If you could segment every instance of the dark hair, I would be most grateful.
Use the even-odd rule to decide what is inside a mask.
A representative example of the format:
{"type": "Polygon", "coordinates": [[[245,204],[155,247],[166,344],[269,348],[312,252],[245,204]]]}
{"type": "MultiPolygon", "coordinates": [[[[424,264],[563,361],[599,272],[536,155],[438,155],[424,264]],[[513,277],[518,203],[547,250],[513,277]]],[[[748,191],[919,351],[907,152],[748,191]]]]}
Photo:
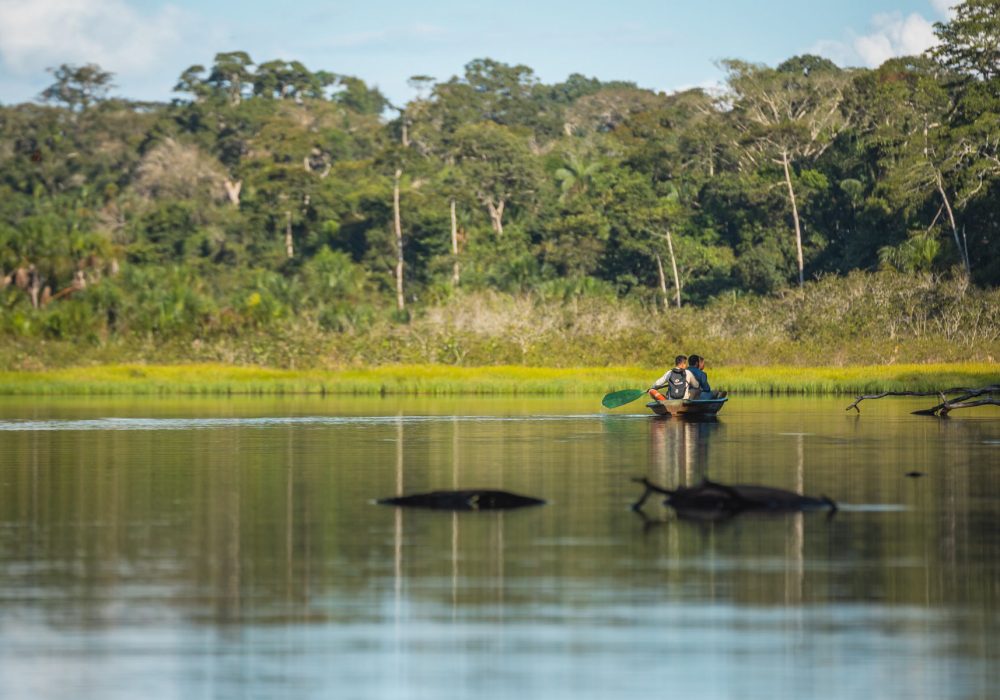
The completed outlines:
{"type": "Polygon", "coordinates": [[[685,361],[688,359],[687,356],[683,355],[677,355],[675,359],[675,366],[680,364],[680,363],[685,361]]]}
{"type": "Polygon", "coordinates": [[[695,366],[702,360],[701,355],[693,354],[688,357],[689,364],[695,366]]]}

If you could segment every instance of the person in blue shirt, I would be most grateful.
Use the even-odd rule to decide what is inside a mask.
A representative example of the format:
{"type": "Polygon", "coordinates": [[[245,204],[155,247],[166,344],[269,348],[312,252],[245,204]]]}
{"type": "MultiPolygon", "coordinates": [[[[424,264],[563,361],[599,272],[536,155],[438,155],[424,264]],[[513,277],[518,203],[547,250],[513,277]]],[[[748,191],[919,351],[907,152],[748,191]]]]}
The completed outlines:
{"type": "Polygon", "coordinates": [[[712,398],[712,391],[709,384],[707,376],[704,370],[705,365],[705,361],[703,357],[696,354],[693,354],[688,357],[688,371],[697,379],[697,385],[700,389],[699,395],[692,397],[705,399],[712,398]]]}

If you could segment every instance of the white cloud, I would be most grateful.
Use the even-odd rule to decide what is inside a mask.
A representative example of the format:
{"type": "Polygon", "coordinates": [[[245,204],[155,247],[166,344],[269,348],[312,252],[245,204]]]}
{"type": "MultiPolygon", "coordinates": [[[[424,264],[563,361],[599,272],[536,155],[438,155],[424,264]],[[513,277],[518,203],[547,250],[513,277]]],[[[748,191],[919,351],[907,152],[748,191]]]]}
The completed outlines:
{"type": "Polygon", "coordinates": [[[24,76],[41,73],[45,68],[65,63],[97,63],[103,68],[119,74],[140,74],[154,67],[168,53],[181,43],[187,21],[180,9],[168,4],[151,14],[142,14],[122,0],[0,0],[0,61],[7,72],[24,76]]]}
{"type": "Polygon", "coordinates": [[[712,97],[721,98],[727,93],[727,87],[725,81],[720,77],[706,79],[695,83],[683,83],[670,87],[657,90],[668,95],[682,93],[691,90],[698,89],[703,91],[712,97]]]}
{"type": "Polygon", "coordinates": [[[824,39],[817,42],[808,50],[808,53],[819,55],[828,58],[841,66],[857,65],[859,61],[857,53],[848,43],[841,41],[824,39]]]}
{"type": "Polygon", "coordinates": [[[869,34],[857,37],[853,42],[853,48],[868,67],[875,67],[893,57],[919,54],[937,43],[933,28],[933,24],[917,13],[904,17],[898,13],[876,15],[872,21],[875,31],[869,34]]]}
{"type": "MultiPolygon", "coordinates": [[[[894,57],[920,54],[937,44],[933,23],[917,12],[905,16],[900,12],[875,15],[872,19],[869,33],[850,37],[847,41],[822,40],[813,45],[811,51],[830,58],[841,65],[863,65],[873,68],[894,57]]],[[[949,11],[947,5],[954,0],[931,0],[935,7],[945,17],[949,11]]]]}

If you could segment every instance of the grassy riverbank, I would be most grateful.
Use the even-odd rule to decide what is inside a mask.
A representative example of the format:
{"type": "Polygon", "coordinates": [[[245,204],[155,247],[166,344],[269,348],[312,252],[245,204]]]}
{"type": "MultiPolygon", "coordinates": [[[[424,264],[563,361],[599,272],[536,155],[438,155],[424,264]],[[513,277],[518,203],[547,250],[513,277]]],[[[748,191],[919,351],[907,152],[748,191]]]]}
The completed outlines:
{"type": "MultiPolygon", "coordinates": [[[[214,364],[166,365],[134,365],[106,365],[34,371],[0,372],[0,395],[280,395],[285,394],[392,395],[593,395],[597,397],[617,389],[647,387],[666,368],[616,367],[586,368],[545,368],[514,366],[462,367],[443,365],[391,365],[374,367],[300,371],[214,364]]],[[[969,363],[965,364],[942,364],[835,367],[758,367],[744,366],[709,368],[713,387],[726,389],[735,394],[791,393],[796,394],[853,394],[897,390],[929,390],[1000,383],[1000,365],[993,363],[969,363]]]]}

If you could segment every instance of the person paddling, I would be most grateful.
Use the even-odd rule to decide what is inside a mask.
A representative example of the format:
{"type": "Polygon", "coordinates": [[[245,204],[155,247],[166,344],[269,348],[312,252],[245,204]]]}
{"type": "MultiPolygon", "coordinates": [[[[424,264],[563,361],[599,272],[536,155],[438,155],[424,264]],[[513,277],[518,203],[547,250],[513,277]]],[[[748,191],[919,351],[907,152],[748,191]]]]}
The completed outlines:
{"type": "Polygon", "coordinates": [[[675,399],[689,399],[701,389],[699,381],[688,369],[688,358],[684,355],[678,355],[675,359],[675,366],[669,370],[652,385],[648,392],[652,397],[658,400],[675,399]],[[666,395],[662,394],[659,390],[666,387],[666,395]]]}

